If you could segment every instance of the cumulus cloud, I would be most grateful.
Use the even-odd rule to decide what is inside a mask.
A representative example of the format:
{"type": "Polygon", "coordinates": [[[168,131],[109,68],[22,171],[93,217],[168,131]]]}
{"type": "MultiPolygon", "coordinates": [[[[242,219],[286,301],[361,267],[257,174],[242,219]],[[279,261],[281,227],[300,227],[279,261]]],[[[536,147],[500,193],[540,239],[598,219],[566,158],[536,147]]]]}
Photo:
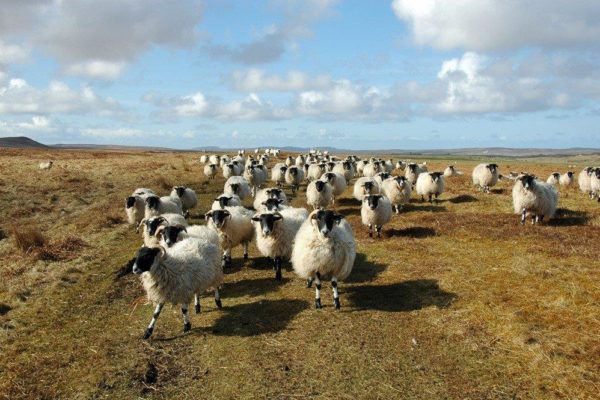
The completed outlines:
{"type": "Polygon", "coordinates": [[[126,62],[110,62],[98,60],[93,61],[78,63],[67,66],[64,72],[67,74],[87,77],[95,79],[109,80],[113,80],[120,76],[126,65],[126,62]]]}
{"type": "Polygon", "coordinates": [[[251,69],[245,72],[234,72],[228,80],[231,87],[236,90],[244,92],[254,92],[271,91],[282,92],[326,88],[332,86],[332,81],[330,77],[326,75],[310,76],[304,73],[297,71],[290,71],[284,76],[270,75],[259,69],[251,69]]]}
{"type": "Polygon", "coordinates": [[[517,0],[393,0],[392,8],[397,17],[409,24],[416,43],[443,49],[461,48],[466,50],[485,51],[526,47],[567,48],[583,46],[596,46],[600,35],[600,2],[593,0],[531,0],[527,1],[517,0]]]}
{"type": "Polygon", "coordinates": [[[16,63],[21,63],[26,61],[29,57],[30,50],[26,48],[18,45],[5,43],[3,40],[0,40],[0,65],[4,64],[6,65],[16,63]]]}

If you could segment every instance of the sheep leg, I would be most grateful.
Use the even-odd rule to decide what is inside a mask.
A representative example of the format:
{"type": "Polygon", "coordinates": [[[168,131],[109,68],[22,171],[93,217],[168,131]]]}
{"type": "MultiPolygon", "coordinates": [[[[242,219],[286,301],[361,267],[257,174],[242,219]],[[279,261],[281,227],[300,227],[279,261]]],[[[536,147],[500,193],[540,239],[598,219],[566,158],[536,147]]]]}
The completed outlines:
{"type": "Polygon", "coordinates": [[[315,307],[315,308],[320,309],[322,308],[321,300],[320,296],[321,286],[321,278],[320,273],[317,272],[314,279],[316,288],[315,307]]]}
{"type": "Polygon", "coordinates": [[[331,283],[333,292],[334,302],[335,309],[340,309],[340,304],[338,288],[337,283],[337,278],[333,277],[331,283]]]}
{"type": "Polygon", "coordinates": [[[214,295],[215,299],[215,303],[218,308],[222,308],[222,304],[219,289],[217,288],[215,288],[214,295]]]}
{"type": "Polygon", "coordinates": [[[189,304],[188,303],[184,303],[181,305],[181,309],[183,317],[184,324],[183,331],[184,333],[190,331],[191,329],[191,324],[189,320],[189,316],[188,311],[189,304]]]}
{"type": "Polygon", "coordinates": [[[421,202],[424,202],[425,200],[423,195],[421,195],[421,202]]]}
{"type": "Polygon", "coordinates": [[[545,216],[543,215],[542,214],[539,218],[539,222],[542,222],[543,221],[545,216]]]}
{"type": "Polygon", "coordinates": [[[535,224],[537,219],[537,215],[533,214],[532,213],[531,224],[533,225],[535,224]]]}
{"type": "Polygon", "coordinates": [[[248,255],[248,242],[247,242],[243,244],[244,248],[244,252],[243,256],[244,260],[247,260],[249,256],[248,255]]]}
{"type": "Polygon", "coordinates": [[[156,307],[151,321],[144,334],[143,339],[149,339],[153,332],[154,327],[164,305],[164,303],[159,303],[156,307]]]}
{"type": "Polygon", "coordinates": [[[430,194],[428,195],[429,199],[429,202],[432,203],[432,194],[430,194]]]}
{"type": "Polygon", "coordinates": [[[373,237],[372,226],[371,224],[368,225],[369,237],[371,238],[373,237]]]}
{"type": "Polygon", "coordinates": [[[396,214],[399,214],[400,210],[399,206],[397,205],[395,205],[395,210],[396,214]]]}
{"type": "Polygon", "coordinates": [[[312,284],[314,279],[312,278],[308,278],[306,282],[306,286],[307,288],[311,288],[312,284]]]}
{"type": "Polygon", "coordinates": [[[524,225],[525,223],[526,217],[526,213],[527,213],[525,208],[522,209],[521,218],[521,224],[524,225]]]}
{"type": "Polygon", "coordinates": [[[376,227],[377,237],[380,238],[381,238],[382,225],[381,227],[381,225],[377,225],[376,227]]]}
{"type": "Polygon", "coordinates": [[[195,313],[198,314],[201,312],[200,298],[198,294],[195,294],[195,313]]]}
{"type": "Polygon", "coordinates": [[[275,257],[275,278],[277,281],[281,281],[282,280],[282,276],[281,265],[282,261],[281,257],[275,257]]]}

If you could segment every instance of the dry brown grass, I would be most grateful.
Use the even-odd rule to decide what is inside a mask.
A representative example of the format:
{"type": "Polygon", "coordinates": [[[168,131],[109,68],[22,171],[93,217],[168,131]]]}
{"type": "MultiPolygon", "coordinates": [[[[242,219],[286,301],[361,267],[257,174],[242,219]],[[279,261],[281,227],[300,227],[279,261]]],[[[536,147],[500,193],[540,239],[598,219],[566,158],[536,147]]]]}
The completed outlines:
{"type": "Polygon", "coordinates": [[[47,243],[47,239],[37,227],[29,226],[21,228],[14,227],[12,231],[12,235],[14,239],[16,247],[22,252],[28,255],[43,247],[47,243]]]}

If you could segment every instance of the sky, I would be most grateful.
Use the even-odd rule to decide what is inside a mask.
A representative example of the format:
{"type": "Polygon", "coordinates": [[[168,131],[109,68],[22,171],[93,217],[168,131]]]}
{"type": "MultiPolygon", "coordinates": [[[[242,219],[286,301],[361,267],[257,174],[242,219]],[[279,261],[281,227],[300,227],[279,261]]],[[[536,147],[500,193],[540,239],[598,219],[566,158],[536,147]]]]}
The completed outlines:
{"type": "Polygon", "coordinates": [[[240,148],[296,146],[309,147],[330,146],[349,149],[423,149],[477,147],[600,147],[600,1],[594,0],[264,0],[0,0],[0,136],[26,136],[46,144],[79,143],[161,146],[186,149],[205,146],[240,148]]]}

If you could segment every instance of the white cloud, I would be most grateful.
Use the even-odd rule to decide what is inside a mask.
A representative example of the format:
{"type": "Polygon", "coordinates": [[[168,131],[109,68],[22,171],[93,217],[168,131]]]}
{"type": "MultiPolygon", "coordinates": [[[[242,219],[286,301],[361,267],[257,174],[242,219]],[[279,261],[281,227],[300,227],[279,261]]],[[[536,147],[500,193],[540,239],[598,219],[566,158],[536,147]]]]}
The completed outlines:
{"type": "Polygon", "coordinates": [[[51,123],[50,119],[44,116],[33,116],[30,122],[25,122],[17,123],[16,126],[23,129],[30,130],[42,130],[46,131],[55,129],[51,127],[51,123]]]}
{"type": "Polygon", "coordinates": [[[362,117],[377,113],[377,109],[382,105],[381,100],[384,96],[378,89],[371,87],[364,87],[354,84],[346,79],[335,82],[332,88],[321,91],[305,91],[298,94],[295,101],[295,109],[298,114],[303,115],[327,117],[328,115],[335,114],[336,116],[345,115],[351,118],[362,117]]]}
{"type": "Polygon", "coordinates": [[[232,87],[238,91],[249,92],[274,91],[293,91],[315,89],[322,89],[331,86],[332,82],[331,78],[325,75],[311,76],[301,72],[295,71],[288,72],[285,76],[267,75],[264,71],[257,69],[251,69],[245,72],[234,72],[229,80],[232,87]]]}
{"type": "Polygon", "coordinates": [[[0,41],[0,64],[6,64],[21,63],[26,61],[29,57],[29,49],[18,45],[12,44],[8,44],[1,40],[0,41]]]}
{"type": "Polygon", "coordinates": [[[596,0],[527,0],[393,0],[392,8],[397,17],[410,25],[414,39],[418,44],[431,46],[442,49],[462,48],[468,50],[484,51],[535,46],[554,48],[568,48],[580,46],[596,46],[600,35],[600,3],[596,0]]]}
{"type": "Polygon", "coordinates": [[[126,128],[86,128],[81,131],[81,135],[87,137],[112,138],[120,138],[141,137],[145,135],[142,130],[126,128]]]}
{"type": "Polygon", "coordinates": [[[198,116],[202,115],[208,111],[208,103],[205,97],[200,91],[191,95],[185,96],[181,99],[180,104],[175,107],[175,111],[178,115],[183,116],[198,116]]]}
{"type": "Polygon", "coordinates": [[[75,75],[87,77],[95,79],[110,80],[114,80],[120,76],[126,65],[124,62],[110,62],[98,60],[93,61],[78,63],[67,66],[65,72],[70,75],[75,75]]]}

